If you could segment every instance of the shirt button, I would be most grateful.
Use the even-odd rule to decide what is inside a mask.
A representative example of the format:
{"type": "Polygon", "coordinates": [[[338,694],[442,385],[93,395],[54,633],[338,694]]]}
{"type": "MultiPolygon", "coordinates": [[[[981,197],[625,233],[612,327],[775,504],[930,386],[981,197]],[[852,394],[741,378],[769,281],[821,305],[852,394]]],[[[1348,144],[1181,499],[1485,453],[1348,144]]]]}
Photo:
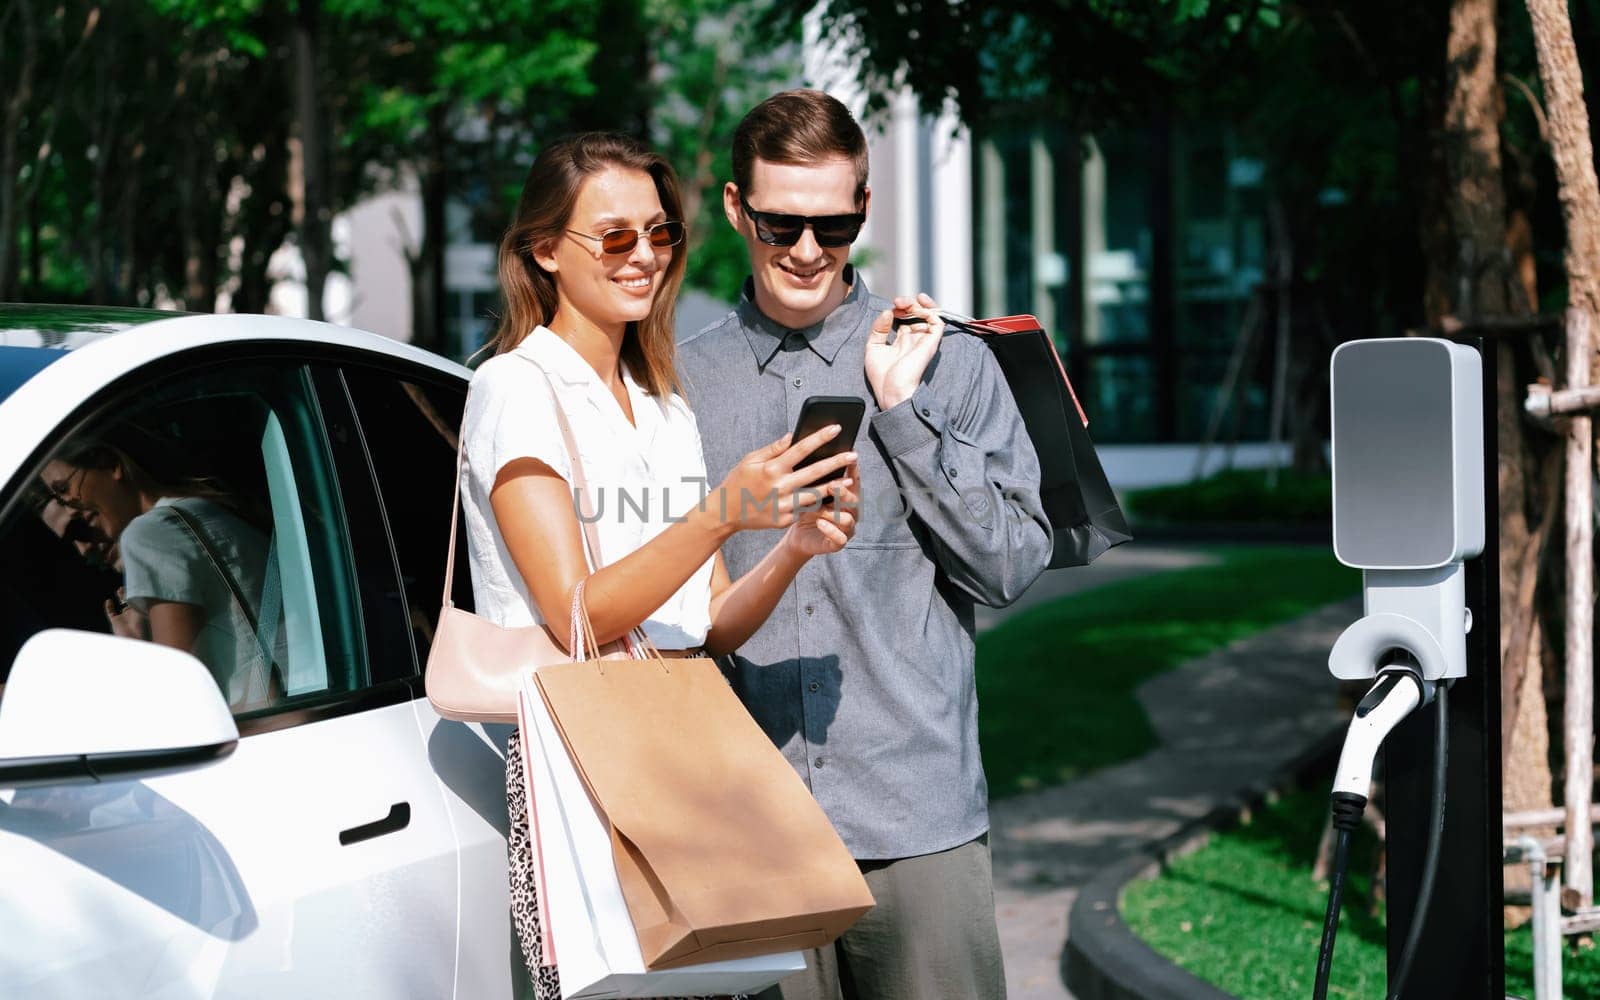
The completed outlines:
{"type": "Polygon", "coordinates": [[[804,383],[803,378],[799,377],[795,377],[792,383],[795,388],[799,388],[803,387],[804,383]]]}
{"type": "Polygon", "coordinates": [[[822,769],[825,765],[825,758],[821,757],[817,757],[813,763],[815,768],[822,769]]]}
{"type": "Polygon", "coordinates": [[[926,417],[931,417],[931,407],[924,406],[921,410],[922,415],[926,417]]]}
{"type": "Polygon", "coordinates": [[[951,467],[946,470],[950,478],[956,478],[958,475],[958,471],[955,467],[951,467]]]}
{"type": "Polygon", "coordinates": [[[814,693],[820,691],[820,682],[813,681],[808,684],[808,690],[814,693]]]}
{"type": "Polygon", "coordinates": [[[807,604],[804,608],[804,613],[809,616],[813,614],[815,609],[814,605],[807,604]]]}

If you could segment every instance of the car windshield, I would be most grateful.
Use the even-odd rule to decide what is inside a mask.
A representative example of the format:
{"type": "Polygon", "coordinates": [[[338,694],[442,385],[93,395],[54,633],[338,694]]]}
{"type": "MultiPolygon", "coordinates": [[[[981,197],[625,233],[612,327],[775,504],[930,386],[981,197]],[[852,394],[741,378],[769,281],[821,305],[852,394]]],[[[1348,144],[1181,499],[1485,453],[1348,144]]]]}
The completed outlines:
{"type": "Polygon", "coordinates": [[[19,386],[67,351],[137,325],[171,317],[179,314],[163,311],[125,308],[18,304],[0,304],[0,402],[12,394],[19,386]]]}
{"type": "Polygon", "coordinates": [[[22,384],[50,363],[63,355],[63,350],[28,347],[0,347],[0,401],[4,400],[22,384]]]}

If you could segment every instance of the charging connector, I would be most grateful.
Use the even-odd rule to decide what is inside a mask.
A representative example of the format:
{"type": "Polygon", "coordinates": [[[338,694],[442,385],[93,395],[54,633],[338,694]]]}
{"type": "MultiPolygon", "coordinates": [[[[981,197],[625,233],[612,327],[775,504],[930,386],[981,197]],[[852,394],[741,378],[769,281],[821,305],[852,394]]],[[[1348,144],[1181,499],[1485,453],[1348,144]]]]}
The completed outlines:
{"type": "Polygon", "coordinates": [[[1383,741],[1397,724],[1418,707],[1432,699],[1435,684],[1422,678],[1421,674],[1409,663],[1391,663],[1379,668],[1377,681],[1360,702],[1350,725],[1340,758],[1333,787],[1334,793],[1345,792],[1365,797],[1370,787],[1376,755],[1383,741]]]}
{"type": "MultiPolygon", "coordinates": [[[[1401,662],[1411,657],[1389,657],[1390,661],[1378,670],[1378,679],[1359,704],[1350,725],[1338,765],[1331,800],[1332,819],[1336,836],[1328,902],[1316,974],[1314,1000],[1326,1000],[1352,836],[1360,825],[1368,799],[1377,751],[1393,728],[1419,706],[1433,699],[1437,685],[1423,678],[1413,662],[1401,662]]],[[[1418,928],[1426,900],[1420,899],[1416,920],[1418,928]]],[[[1424,887],[1432,888],[1430,879],[1424,887]]]]}

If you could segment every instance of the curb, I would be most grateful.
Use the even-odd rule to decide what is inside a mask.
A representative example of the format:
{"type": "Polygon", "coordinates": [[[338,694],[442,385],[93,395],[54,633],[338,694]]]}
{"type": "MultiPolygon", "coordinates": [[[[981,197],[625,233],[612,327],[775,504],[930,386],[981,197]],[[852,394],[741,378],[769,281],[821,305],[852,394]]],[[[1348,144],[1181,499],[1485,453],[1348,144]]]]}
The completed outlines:
{"type": "Polygon", "coordinates": [[[1068,915],[1069,934],[1059,967],[1063,981],[1076,1000],[1235,1000],[1233,996],[1185,971],[1137,937],[1120,917],[1120,897],[1126,884],[1156,875],[1175,859],[1201,847],[1213,832],[1237,824],[1245,813],[1263,804],[1272,793],[1299,782],[1319,769],[1331,769],[1344,740],[1343,729],[1331,731],[1266,779],[1239,790],[1203,815],[1167,837],[1145,847],[1097,875],[1080,890],[1068,915]]]}

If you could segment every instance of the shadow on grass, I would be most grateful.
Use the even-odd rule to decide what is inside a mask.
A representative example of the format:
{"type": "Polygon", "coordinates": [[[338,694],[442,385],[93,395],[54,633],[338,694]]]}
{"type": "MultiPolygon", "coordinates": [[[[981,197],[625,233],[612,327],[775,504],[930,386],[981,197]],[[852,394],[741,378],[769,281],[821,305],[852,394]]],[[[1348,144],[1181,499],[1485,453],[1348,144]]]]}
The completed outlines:
{"type": "MultiPolygon", "coordinates": [[[[1253,822],[1218,832],[1204,848],[1174,861],[1158,878],[1128,886],[1123,899],[1123,914],[1132,932],[1179,965],[1237,997],[1279,997],[1308,994],[1313,976],[1328,886],[1309,877],[1326,809],[1326,797],[1319,789],[1295,793],[1256,813],[1253,822]]],[[[1344,899],[1330,996],[1378,996],[1385,981],[1386,932],[1381,907],[1374,906],[1371,875],[1376,858],[1376,842],[1370,830],[1362,829],[1354,842],[1344,899]]]]}
{"type": "MultiPolygon", "coordinates": [[[[1309,878],[1326,808],[1326,792],[1316,787],[1293,794],[1257,813],[1253,822],[1220,831],[1201,849],[1175,861],[1156,879],[1129,885],[1123,900],[1124,917],[1132,931],[1179,966],[1240,997],[1302,996],[1310,983],[1328,887],[1309,878]]],[[[1336,996],[1379,995],[1385,982],[1387,933],[1382,908],[1374,905],[1371,876],[1378,846],[1370,830],[1363,828],[1353,846],[1334,967],[1336,996]]],[[[1600,949],[1567,950],[1563,962],[1563,993],[1570,997],[1600,997],[1600,949]]],[[[1505,934],[1506,991],[1511,995],[1532,996],[1531,934],[1526,926],[1505,934]]]]}
{"type": "Polygon", "coordinates": [[[1339,565],[1322,547],[1225,547],[1214,550],[1219,562],[1110,584],[1024,611],[980,636],[977,648],[977,680],[984,761],[993,798],[1054,784],[1134,758],[1155,747],[1155,735],[1134,693],[1142,681],[1240,639],[1356,593],[1360,574],[1339,565]]]}

